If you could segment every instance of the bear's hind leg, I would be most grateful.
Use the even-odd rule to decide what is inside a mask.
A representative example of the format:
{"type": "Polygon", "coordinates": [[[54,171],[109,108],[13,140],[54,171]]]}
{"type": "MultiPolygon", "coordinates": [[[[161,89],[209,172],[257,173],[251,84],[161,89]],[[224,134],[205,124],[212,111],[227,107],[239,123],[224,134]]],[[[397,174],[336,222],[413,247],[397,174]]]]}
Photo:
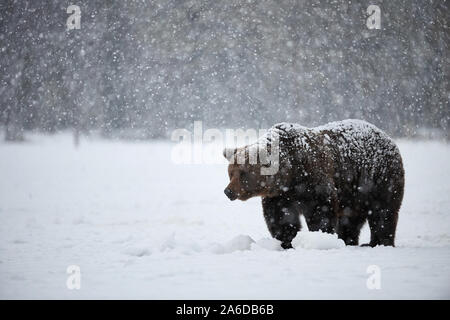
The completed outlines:
{"type": "Polygon", "coordinates": [[[393,211],[389,209],[379,209],[371,211],[368,217],[368,220],[371,233],[371,239],[369,244],[366,245],[373,247],[379,245],[390,246],[394,246],[395,235],[398,217],[398,211],[393,211]]]}
{"type": "Polygon", "coordinates": [[[337,225],[337,217],[334,203],[330,203],[326,200],[322,200],[321,198],[317,197],[318,201],[312,201],[303,205],[301,211],[305,218],[309,231],[320,231],[328,233],[335,233],[337,225]],[[325,203],[327,205],[321,205],[325,203]]]}
{"type": "Polygon", "coordinates": [[[364,217],[348,217],[344,216],[339,218],[338,223],[337,231],[338,237],[344,241],[346,245],[358,245],[359,241],[359,237],[361,229],[367,219],[364,217]]]}
{"type": "Polygon", "coordinates": [[[273,237],[282,242],[281,244],[282,248],[287,249],[292,248],[291,240],[294,239],[301,227],[299,212],[292,201],[283,197],[278,197],[270,198],[264,197],[262,201],[264,217],[270,233],[273,237]]]}

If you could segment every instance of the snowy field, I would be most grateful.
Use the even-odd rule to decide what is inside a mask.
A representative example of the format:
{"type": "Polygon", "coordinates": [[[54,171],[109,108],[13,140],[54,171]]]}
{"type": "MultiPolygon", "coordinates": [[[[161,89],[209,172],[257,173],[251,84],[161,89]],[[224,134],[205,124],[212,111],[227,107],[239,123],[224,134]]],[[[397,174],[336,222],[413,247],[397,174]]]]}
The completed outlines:
{"type": "MultiPolygon", "coordinates": [[[[222,192],[228,181],[225,165],[176,165],[170,159],[172,144],[164,142],[117,142],[94,139],[82,139],[80,148],[74,149],[70,135],[61,134],[51,137],[36,135],[23,144],[0,143],[0,298],[77,299],[83,298],[156,299],[381,299],[450,298],[450,145],[438,142],[399,141],[399,145],[404,159],[406,175],[406,189],[397,232],[396,248],[341,247],[336,239],[306,232],[306,227],[294,241],[295,250],[280,251],[275,240],[271,239],[263,220],[260,198],[244,202],[230,202],[222,192]],[[68,265],[78,265],[81,271],[81,289],[69,290],[66,285],[68,265]],[[369,265],[377,265],[381,271],[381,289],[369,290],[366,285],[369,265]]],[[[359,243],[369,242],[369,229],[365,225],[359,243]]]]}

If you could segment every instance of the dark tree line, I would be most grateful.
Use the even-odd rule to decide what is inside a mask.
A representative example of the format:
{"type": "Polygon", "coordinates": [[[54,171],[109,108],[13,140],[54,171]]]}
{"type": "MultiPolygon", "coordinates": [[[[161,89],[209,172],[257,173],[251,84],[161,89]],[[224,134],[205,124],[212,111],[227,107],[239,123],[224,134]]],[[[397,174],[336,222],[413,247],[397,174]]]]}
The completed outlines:
{"type": "Polygon", "coordinates": [[[297,122],[309,126],[345,118],[359,118],[367,120],[396,135],[414,136],[420,128],[440,129],[448,138],[449,126],[449,28],[450,14],[448,1],[304,1],[296,0],[238,1],[188,0],[120,1],[24,1],[5,0],[0,3],[0,123],[5,129],[7,140],[21,140],[26,130],[36,129],[51,132],[72,128],[76,134],[96,129],[106,136],[134,134],[141,138],[164,137],[174,128],[191,126],[194,120],[204,120],[205,126],[226,127],[267,127],[279,121],[297,122]],[[66,30],[67,8],[71,3],[81,7],[81,30],[66,30]],[[366,26],[368,4],[377,4],[381,9],[381,30],[369,30],[366,26]]]}

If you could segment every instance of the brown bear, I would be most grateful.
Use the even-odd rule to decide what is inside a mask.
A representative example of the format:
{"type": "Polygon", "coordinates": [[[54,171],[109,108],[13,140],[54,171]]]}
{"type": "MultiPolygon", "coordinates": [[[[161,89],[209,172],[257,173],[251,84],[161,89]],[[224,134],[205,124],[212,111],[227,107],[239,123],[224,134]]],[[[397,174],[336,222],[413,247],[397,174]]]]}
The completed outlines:
{"type": "Polygon", "coordinates": [[[344,120],[313,128],[307,128],[296,124],[280,123],[269,129],[267,133],[254,144],[235,149],[224,149],[224,156],[229,160],[228,173],[230,181],[224,192],[232,200],[246,200],[252,197],[261,196],[265,221],[272,236],[280,241],[283,249],[292,248],[291,242],[301,228],[299,215],[303,214],[310,231],[321,231],[335,233],[348,245],[357,245],[361,228],[368,219],[371,235],[369,246],[386,245],[393,247],[399,210],[404,192],[404,172],[401,155],[395,143],[383,132],[373,125],[361,120],[344,120]],[[261,174],[261,170],[269,165],[261,161],[262,157],[258,156],[256,161],[250,161],[252,151],[263,148],[267,154],[274,150],[273,144],[276,139],[278,151],[278,170],[271,174],[261,174]]]}

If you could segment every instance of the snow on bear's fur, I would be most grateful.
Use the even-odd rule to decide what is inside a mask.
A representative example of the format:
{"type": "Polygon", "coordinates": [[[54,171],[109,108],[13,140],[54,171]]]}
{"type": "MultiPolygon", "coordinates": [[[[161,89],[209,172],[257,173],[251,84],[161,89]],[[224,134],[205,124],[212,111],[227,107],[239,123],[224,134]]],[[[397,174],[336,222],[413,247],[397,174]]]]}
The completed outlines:
{"type": "Polygon", "coordinates": [[[394,245],[395,231],[404,188],[404,172],[401,156],[395,143],[382,131],[373,125],[361,120],[344,120],[313,128],[304,127],[297,124],[281,123],[274,126],[261,138],[255,143],[235,150],[228,158],[230,162],[228,169],[230,180],[225,192],[230,199],[246,200],[255,196],[261,196],[264,214],[269,230],[273,237],[281,241],[284,248],[290,248],[292,240],[301,228],[299,215],[303,214],[310,230],[336,233],[348,245],[357,245],[361,226],[368,220],[371,232],[370,246],[383,245],[394,245]],[[259,148],[269,152],[277,150],[277,170],[271,175],[260,174],[267,164],[249,161],[249,154],[259,148]],[[239,156],[244,156],[245,162],[236,161],[239,156]]]}

